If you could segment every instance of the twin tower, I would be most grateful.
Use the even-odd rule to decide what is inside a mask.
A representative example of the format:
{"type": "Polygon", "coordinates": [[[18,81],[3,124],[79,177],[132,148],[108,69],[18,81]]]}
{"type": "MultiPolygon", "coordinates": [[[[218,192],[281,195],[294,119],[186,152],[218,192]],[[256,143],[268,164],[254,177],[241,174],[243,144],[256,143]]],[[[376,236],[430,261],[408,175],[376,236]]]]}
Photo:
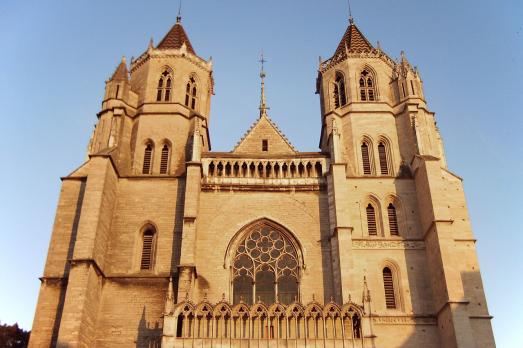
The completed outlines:
{"type": "Polygon", "coordinates": [[[31,336],[30,347],[468,347],[495,347],[461,179],[447,168],[441,137],[424,97],[421,76],[402,53],[398,61],[370,43],[351,20],[331,59],[320,60],[316,85],[321,108],[320,152],[298,152],[268,116],[263,88],[259,116],[231,152],[212,152],[209,131],[211,96],[215,93],[211,62],[198,57],[179,19],[156,47],[152,42],[143,54],[128,65],[124,58],[107,83],[98,122],[89,143],[87,160],[72,173],[64,177],[31,336]]]}

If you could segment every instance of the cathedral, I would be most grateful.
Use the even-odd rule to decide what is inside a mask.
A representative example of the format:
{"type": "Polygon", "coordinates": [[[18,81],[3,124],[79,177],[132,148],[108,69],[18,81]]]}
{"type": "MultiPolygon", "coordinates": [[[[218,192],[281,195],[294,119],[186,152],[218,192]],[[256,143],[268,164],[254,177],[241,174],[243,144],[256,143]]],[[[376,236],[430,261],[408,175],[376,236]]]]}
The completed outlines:
{"type": "Polygon", "coordinates": [[[487,348],[495,345],[461,179],[447,167],[443,144],[433,113],[427,106],[420,74],[403,53],[397,61],[367,39],[352,19],[329,60],[319,59],[316,90],[321,108],[318,152],[299,152],[269,117],[265,97],[263,64],[259,116],[230,152],[212,152],[209,132],[211,101],[214,90],[212,61],[199,57],[178,17],[173,27],[156,46],[153,41],[137,59],[122,60],[108,80],[85,162],[63,179],[29,347],[142,347],[146,348],[203,347],[362,347],[487,348]]]}

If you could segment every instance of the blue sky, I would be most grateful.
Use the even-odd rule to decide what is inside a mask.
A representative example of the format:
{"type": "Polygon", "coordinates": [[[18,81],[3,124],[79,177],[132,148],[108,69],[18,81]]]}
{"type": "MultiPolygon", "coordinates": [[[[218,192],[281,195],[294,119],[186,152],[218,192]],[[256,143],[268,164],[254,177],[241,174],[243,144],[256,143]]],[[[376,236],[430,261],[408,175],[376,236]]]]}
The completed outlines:
{"type": "MultiPolygon", "coordinates": [[[[0,42],[2,48],[0,82],[1,127],[0,214],[4,229],[0,236],[0,321],[9,323],[18,322],[27,330],[31,327],[39,286],[38,277],[42,274],[60,186],[60,179],[82,163],[104,89],[104,81],[111,75],[122,55],[139,57],[153,36],[157,43],[175,22],[178,1],[94,1],[25,1],[5,0],[0,3],[0,42]]],[[[523,4],[519,1],[461,1],[353,0],[352,7],[357,25],[371,42],[380,41],[383,49],[394,58],[404,49],[411,64],[419,66],[429,107],[435,112],[444,141],[450,169],[464,178],[466,195],[474,229],[484,283],[498,347],[522,347],[523,341],[519,328],[523,328],[523,286],[520,274],[523,267],[522,207],[523,142],[518,139],[523,130],[522,112],[523,88],[523,4]]],[[[198,54],[203,57],[213,57],[216,92],[212,102],[211,131],[213,150],[228,152],[256,118],[259,99],[258,55],[262,47],[267,57],[267,95],[271,116],[297,148],[304,151],[317,151],[320,127],[319,100],[314,93],[318,56],[331,57],[347,25],[347,6],[345,0],[311,1],[186,0],[183,6],[183,23],[198,54]]]]}

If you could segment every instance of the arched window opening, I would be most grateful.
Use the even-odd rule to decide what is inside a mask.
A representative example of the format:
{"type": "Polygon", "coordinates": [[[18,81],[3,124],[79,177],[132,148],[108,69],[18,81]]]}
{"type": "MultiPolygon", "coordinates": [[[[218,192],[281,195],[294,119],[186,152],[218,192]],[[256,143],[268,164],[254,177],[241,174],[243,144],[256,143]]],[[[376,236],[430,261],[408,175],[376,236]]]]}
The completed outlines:
{"type": "Polygon", "coordinates": [[[169,155],[169,146],[166,144],[165,144],[162,149],[160,167],[160,174],[166,174],[168,173],[169,155]]]}
{"type": "Polygon", "coordinates": [[[380,170],[382,175],[387,175],[389,174],[387,157],[386,148],[385,144],[381,141],[378,146],[379,161],[380,165],[380,170]]]}
{"type": "Polygon", "coordinates": [[[270,269],[268,265],[263,265],[261,270],[256,273],[256,278],[255,280],[256,288],[255,288],[257,299],[267,304],[271,304],[275,302],[275,274],[270,269]]]}
{"type": "Polygon", "coordinates": [[[183,337],[183,329],[184,319],[183,315],[179,315],[181,316],[178,316],[177,324],[176,337],[180,337],[179,338],[183,337]]]}
{"type": "Polygon", "coordinates": [[[368,233],[371,236],[376,236],[377,234],[377,227],[375,210],[373,206],[369,203],[366,208],[367,221],[368,233]]]}
{"type": "Polygon", "coordinates": [[[390,203],[387,208],[389,223],[390,234],[393,235],[399,235],[398,223],[397,219],[396,210],[393,204],[391,203],[390,203]]]}
{"type": "Polygon", "coordinates": [[[349,339],[359,339],[362,337],[361,332],[361,319],[359,314],[352,308],[346,313],[346,316],[344,322],[345,327],[344,328],[345,333],[345,337],[349,339]]]}
{"type": "Polygon", "coordinates": [[[246,275],[241,275],[234,279],[233,284],[233,303],[239,303],[242,301],[246,303],[253,303],[253,282],[252,278],[246,275]]]}
{"type": "Polygon", "coordinates": [[[368,69],[364,69],[361,73],[359,81],[360,93],[360,97],[361,101],[374,101],[375,99],[375,87],[374,78],[371,73],[368,69]]]}
{"type": "Polygon", "coordinates": [[[296,300],[295,296],[297,295],[298,291],[298,286],[297,279],[294,277],[289,275],[285,275],[280,277],[278,283],[278,298],[280,302],[287,305],[292,303],[296,300]]]}
{"type": "Polygon", "coordinates": [[[155,234],[153,229],[148,229],[143,233],[142,244],[141,260],[140,269],[143,270],[148,270],[152,269],[153,261],[154,242],[154,238],[155,234]]]}
{"type": "Polygon", "coordinates": [[[158,84],[156,101],[170,101],[171,97],[172,83],[172,78],[171,74],[168,70],[164,70],[164,71],[161,75],[158,84]]]}
{"type": "Polygon", "coordinates": [[[165,90],[165,94],[164,101],[170,101],[171,87],[171,79],[169,78],[167,78],[165,90]]]}
{"type": "Polygon", "coordinates": [[[299,272],[298,255],[294,246],[285,234],[269,224],[263,223],[255,226],[238,245],[232,267],[233,277],[233,303],[239,303],[241,298],[245,302],[251,304],[259,299],[267,304],[275,303],[277,293],[278,299],[285,304],[290,304],[298,297],[298,286],[299,272]],[[252,297],[255,292],[255,298],[252,297]]]}
{"type": "Polygon", "coordinates": [[[337,72],[335,78],[333,94],[335,108],[338,108],[343,106],[347,103],[345,81],[343,75],[339,72],[337,72]]]}
{"type": "Polygon", "coordinates": [[[395,309],[396,307],[395,291],[394,290],[393,275],[391,270],[388,266],[383,269],[383,276],[384,288],[385,296],[386,308],[389,309],[395,309]]]}
{"type": "Polygon", "coordinates": [[[370,157],[369,146],[366,141],[361,146],[362,162],[363,168],[363,172],[366,176],[367,175],[371,174],[371,166],[370,157]]]}
{"type": "Polygon", "coordinates": [[[186,86],[185,106],[189,107],[194,110],[196,109],[197,95],[197,89],[196,82],[194,78],[195,77],[190,77],[190,78],[186,86]]]}
{"type": "Polygon", "coordinates": [[[153,147],[151,143],[147,144],[144,153],[143,168],[142,173],[145,174],[151,174],[151,170],[153,147]]]}

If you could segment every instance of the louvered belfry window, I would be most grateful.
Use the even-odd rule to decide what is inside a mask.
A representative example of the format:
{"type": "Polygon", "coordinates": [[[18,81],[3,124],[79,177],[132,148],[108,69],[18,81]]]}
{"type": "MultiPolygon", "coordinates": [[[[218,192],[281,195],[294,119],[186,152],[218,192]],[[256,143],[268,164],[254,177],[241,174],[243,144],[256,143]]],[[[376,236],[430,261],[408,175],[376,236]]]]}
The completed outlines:
{"type": "Polygon", "coordinates": [[[394,309],[396,308],[396,304],[394,287],[392,271],[387,267],[386,266],[383,270],[383,276],[384,288],[385,296],[386,308],[389,309],[394,309]]]}
{"type": "Polygon", "coordinates": [[[365,69],[361,72],[361,73],[359,81],[360,93],[360,97],[361,101],[373,101],[376,99],[375,96],[375,88],[374,79],[372,75],[369,70],[365,69]]]}
{"type": "Polygon", "coordinates": [[[161,75],[158,84],[156,101],[170,101],[171,99],[172,81],[172,77],[169,71],[165,70],[161,75]]]}
{"type": "Polygon", "coordinates": [[[160,174],[166,174],[168,173],[169,153],[169,146],[166,144],[165,144],[162,149],[160,167],[160,174]]]}
{"type": "Polygon", "coordinates": [[[196,109],[197,95],[197,89],[196,82],[194,77],[191,77],[188,82],[186,86],[185,106],[189,107],[194,110],[196,109]]]}
{"type": "Polygon", "coordinates": [[[338,108],[343,106],[346,105],[347,101],[346,95],[345,84],[343,75],[339,72],[336,73],[336,74],[334,86],[334,91],[333,95],[334,99],[334,104],[335,108],[338,108]]]}
{"type": "Polygon", "coordinates": [[[141,259],[141,264],[140,269],[144,270],[148,270],[152,268],[153,243],[154,239],[154,231],[150,230],[148,230],[144,232],[143,237],[143,241],[141,259]]]}
{"type": "Polygon", "coordinates": [[[391,203],[390,203],[387,208],[388,214],[390,233],[392,235],[399,235],[398,224],[396,212],[396,210],[393,204],[391,203]]]}
{"type": "Polygon", "coordinates": [[[145,174],[150,174],[151,172],[151,165],[153,148],[151,144],[147,144],[144,153],[143,169],[142,173],[145,174]]]}
{"type": "Polygon", "coordinates": [[[389,174],[388,167],[386,148],[382,141],[380,142],[378,146],[378,150],[380,166],[381,174],[383,175],[387,175],[389,174]]]}
{"type": "Polygon", "coordinates": [[[372,236],[376,236],[377,235],[377,231],[376,216],[374,207],[369,203],[367,207],[366,208],[367,222],[368,230],[368,234],[372,236]]]}
{"type": "Polygon", "coordinates": [[[361,146],[362,159],[363,169],[363,173],[367,175],[370,174],[371,174],[371,169],[369,153],[369,147],[365,141],[361,146]]]}

